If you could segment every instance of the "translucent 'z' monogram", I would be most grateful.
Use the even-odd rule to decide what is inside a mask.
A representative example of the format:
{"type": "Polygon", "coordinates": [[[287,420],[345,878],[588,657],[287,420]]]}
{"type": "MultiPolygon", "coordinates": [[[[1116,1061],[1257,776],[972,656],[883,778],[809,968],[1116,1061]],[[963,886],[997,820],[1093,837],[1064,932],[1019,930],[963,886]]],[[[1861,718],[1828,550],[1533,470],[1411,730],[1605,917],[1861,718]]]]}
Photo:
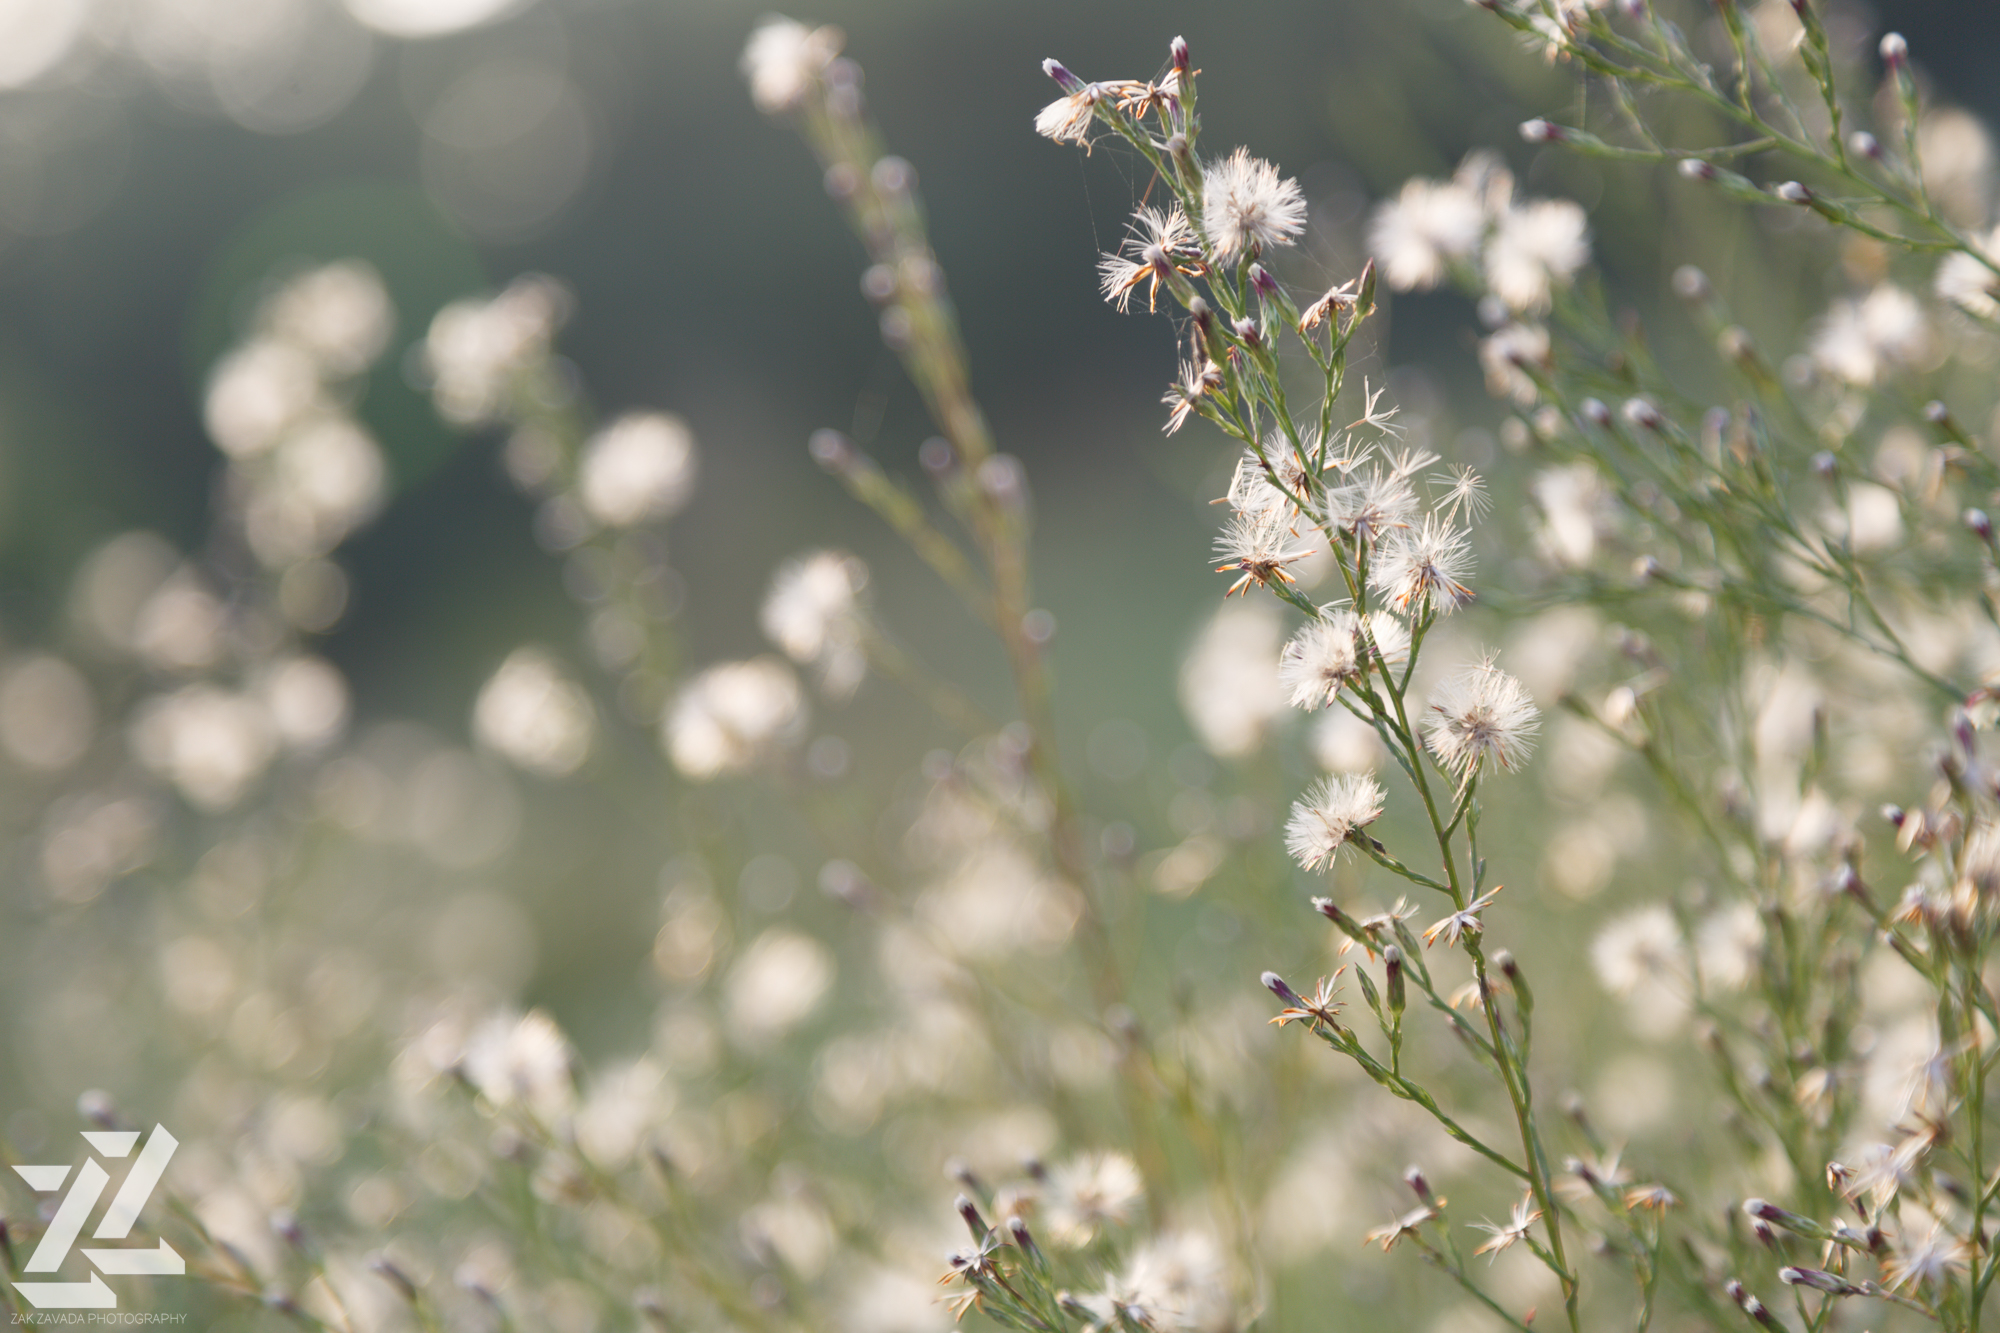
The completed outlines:
{"type": "MultiPolygon", "coordinates": [[[[18,1281],[14,1290],[38,1309],[115,1309],[117,1296],[98,1274],[176,1276],[185,1273],[184,1259],[162,1238],[155,1249],[85,1246],[82,1252],[97,1270],[86,1282],[18,1281]]],[[[79,1170],[22,1271],[29,1274],[56,1273],[65,1260],[112,1177],[94,1157],[88,1157],[79,1170]]],[[[179,1144],[164,1127],[156,1124],[91,1236],[95,1240],[125,1241],[179,1144]]],[[[106,1158],[119,1159],[130,1157],[140,1132],[100,1130],[82,1133],[89,1145],[106,1158]]],[[[61,1190],[70,1172],[70,1165],[17,1165],[14,1169],[38,1194],[61,1190]]]]}

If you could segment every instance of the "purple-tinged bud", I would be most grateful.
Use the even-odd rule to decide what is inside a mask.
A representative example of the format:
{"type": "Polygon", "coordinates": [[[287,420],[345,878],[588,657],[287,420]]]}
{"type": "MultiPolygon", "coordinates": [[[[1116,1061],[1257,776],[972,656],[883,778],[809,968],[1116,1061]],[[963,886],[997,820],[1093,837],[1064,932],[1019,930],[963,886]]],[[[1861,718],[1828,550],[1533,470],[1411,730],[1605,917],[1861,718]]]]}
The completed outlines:
{"type": "Polygon", "coordinates": [[[296,1214],[287,1209],[279,1209],[270,1215],[269,1224],[273,1234],[295,1248],[304,1249],[306,1238],[296,1214]]]}
{"type": "Polygon", "coordinates": [[[1017,457],[1009,454],[996,453],[983,460],[977,470],[976,479],[982,492],[998,506],[1011,512],[1024,512],[1028,502],[1028,489],[1025,469],[1017,457]]]}
{"type": "Polygon", "coordinates": [[[272,1287],[264,1292],[260,1298],[263,1305],[268,1309],[287,1316],[295,1315],[300,1309],[293,1295],[282,1288],[272,1287]]]}
{"type": "Polygon", "coordinates": [[[1885,65],[1892,71],[1897,71],[1907,62],[1909,53],[1907,40],[1899,33],[1891,32],[1883,36],[1879,45],[1879,53],[1885,65]]]}
{"type": "Polygon", "coordinates": [[[1976,756],[1976,744],[1973,724],[1969,716],[1961,709],[1956,712],[1952,720],[1952,735],[1965,757],[1969,760],[1976,756]]]}
{"type": "Polygon", "coordinates": [[[1780,1268],[1778,1275],[1780,1280],[1788,1285],[1803,1286],[1837,1296],[1862,1295],[1862,1288],[1834,1274],[1822,1270],[1792,1266],[1780,1268]]]}
{"type": "Polygon", "coordinates": [[[1621,0],[1620,8],[1626,17],[1636,22],[1644,22],[1647,17],[1647,5],[1646,0],[1621,0]]]}
{"type": "Polygon", "coordinates": [[[1509,950],[1501,949],[1494,955],[1494,960],[1504,976],[1511,982],[1518,981],[1520,968],[1516,959],[1509,950]]]}
{"type": "Polygon", "coordinates": [[[864,271],[861,281],[862,292],[869,302],[878,307],[883,306],[895,297],[897,289],[895,270],[887,264],[874,264],[864,271]]]}
{"type": "Polygon", "coordinates": [[[1059,84],[1065,93],[1075,94],[1083,88],[1083,82],[1058,61],[1053,58],[1044,59],[1042,67],[1045,74],[1059,84]]]}
{"type": "Polygon", "coordinates": [[[1978,508],[1968,508],[1963,515],[1963,520],[1967,528],[1983,541],[1991,543],[1995,534],[1992,521],[1986,512],[1978,508]]]}
{"type": "Polygon", "coordinates": [[[1363,933],[1359,923],[1349,916],[1330,898],[1315,897],[1311,900],[1313,908],[1345,932],[1357,938],[1361,938],[1363,933]]]}
{"type": "Polygon", "coordinates": [[[1599,399],[1592,397],[1584,400],[1580,407],[1581,415],[1592,425],[1600,429],[1607,429],[1611,426],[1613,418],[1609,407],[1599,399]]]}
{"type": "Polygon", "coordinates": [[[1236,336],[1249,347],[1254,349],[1262,345],[1261,331],[1255,321],[1246,317],[1235,320],[1232,325],[1232,329],[1236,336]]]}
{"type": "Polygon", "coordinates": [[[368,1269],[396,1288],[405,1301],[415,1304],[418,1294],[418,1288],[411,1276],[385,1254],[378,1252],[367,1259],[368,1269]]]}
{"type": "Polygon", "coordinates": [[[959,1194],[955,1200],[955,1208],[967,1227],[975,1243],[983,1242],[988,1234],[989,1230],[975,1203],[966,1194],[959,1194]]]}
{"type": "Polygon", "coordinates": [[[1857,131],[1850,136],[1848,142],[1849,151],[1858,157],[1872,161],[1881,161],[1882,149],[1879,140],[1872,134],[1865,131],[1857,131]]]}
{"type": "Polygon", "coordinates": [[[1811,204],[1813,197],[1811,191],[1799,181],[1786,181],[1775,187],[1773,192],[1776,198],[1784,202],[1802,206],[1811,204]]]}
{"type": "Polygon", "coordinates": [[[1706,182],[1714,180],[1717,174],[1715,166],[1702,159],[1690,157],[1681,160],[1677,168],[1680,174],[1688,180],[1706,182]]]}
{"type": "Polygon", "coordinates": [[[1166,140],[1164,146],[1169,156],[1177,160],[1185,160],[1188,154],[1188,142],[1184,134],[1176,132],[1166,140]]]}
{"type": "Polygon", "coordinates": [[[1404,1177],[1406,1182],[1421,1203],[1431,1207],[1435,1207],[1434,1194],[1426,1176],[1419,1166],[1412,1165],[1406,1169],[1404,1177]]]}
{"type": "Polygon", "coordinates": [[[1886,821],[1896,828],[1900,829],[1906,817],[1906,811],[1898,805],[1891,803],[1883,806],[1881,812],[1886,821]]]}
{"type": "Polygon", "coordinates": [[[1636,427],[1654,431],[1660,430],[1665,422],[1658,408],[1644,397],[1634,397],[1627,400],[1622,409],[1622,413],[1627,422],[1636,427]]]}
{"type": "Polygon", "coordinates": [[[1879,1224],[1872,1224],[1864,1234],[1864,1240],[1871,1253],[1879,1255],[1887,1248],[1888,1239],[1879,1224]]]}
{"type": "Polygon", "coordinates": [[[946,1161],[944,1167],[945,1175],[969,1193],[984,1193],[983,1185],[968,1163],[962,1158],[954,1156],[946,1161]]]}
{"type": "Polygon", "coordinates": [[[840,432],[828,428],[813,432],[808,441],[808,451],[813,460],[826,471],[837,474],[847,471],[853,467],[860,457],[851,440],[840,432]]]}
{"type": "Polygon", "coordinates": [[[1195,294],[1187,303],[1188,313],[1201,333],[1206,335],[1212,324],[1212,311],[1205,299],[1195,294]]]}
{"type": "Polygon", "coordinates": [[[1949,408],[1940,400],[1932,400],[1923,407],[1924,415],[1928,423],[1940,427],[1949,425],[1953,421],[1949,408]]]}
{"type": "Polygon", "coordinates": [[[1831,481],[1838,475],[1838,460],[1836,455],[1829,451],[1817,451],[1812,457],[1811,465],[1816,475],[1824,481],[1831,481]]]}
{"type": "Polygon", "coordinates": [[[1563,136],[1561,128],[1542,118],[1534,118],[1520,124],[1519,132],[1523,140],[1530,144],[1543,144],[1562,141],[1563,136]]]}
{"type": "Polygon", "coordinates": [[[1692,265],[1683,265],[1676,269],[1670,282],[1676,295],[1687,301],[1707,300],[1712,294],[1712,289],[1706,274],[1700,269],[1692,265]]]}
{"type": "Polygon", "coordinates": [[[1751,1222],[1752,1231],[1757,1240],[1767,1248],[1776,1249],[1778,1242],[1774,1228],[1768,1222],[1758,1219],[1751,1222]]]}
{"type": "Polygon", "coordinates": [[[1657,580],[1664,572],[1664,567],[1658,559],[1650,554],[1639,557],[1633,564],[1633,577],[1641,583],[1657,580]]]}
{"type": "Polygon", "coordinates": [[[1190,67],[1190,49],[1183,36],[1177,36],[1170,42],[1170,60],[1175,71],[1186,72],[1190,67]]]}
{"type": "Polygon", "coordinates": [[[1383,961],[1388,1004],[1392,1012],[1399,1014],[1406,1008],[1406,985],[1404,973],[1404,956],[1399,946],[1392,944],[1383,949],[1383,961]]]}
{"type": "Polygon", "coordinates": [[[1277,295],[1278,285],[1275,279],[1259,264],[1252,264],[1249,273],[1250,283],[1262,296],[1271,297],[1277,295]]]}
{"type": "Polygon", "coordinates": [[[1039,1183],[1047,1181],[1048,1173],[1045,1163],[1038,1157],[1031,1155],[1022,1161],[1022,1171],[1031,1179],[1039,1183]]]}
{"type": "Polygon", "coordinates": [[[1303,1007],[1303,1002],[1282,977],[1272,971],[1266,971],[1260,976],[1261,983],[1279,999],[1289,1006],[1296,1007],[1303,1007]]]}
{"type": "Polygon", "coordinates": [[[1007,1228],[1016,1246],[1026,1253],[1032,1254],[1036,1252],[1038,1247],[1026,1222],[1022,1217],[1015,1215],[1007,1219],[1007,1228]]]}
{"type": "Polygon", "coordinates": [[[102,1129],[114,1129],[118,1121],[116,1104],[109,1093],[100,1089],[90,1089],[79,1095],[77,1106],[79,1116],[102,1129]]]}
{"type": "Polygon", "coordinates": [[[958,467],[958,456],[950,441],[941,436],[933,436],[923,442],[918,451],[918,460],[925,473],[936,480],[941,480],[954,474],[958,467]]]}

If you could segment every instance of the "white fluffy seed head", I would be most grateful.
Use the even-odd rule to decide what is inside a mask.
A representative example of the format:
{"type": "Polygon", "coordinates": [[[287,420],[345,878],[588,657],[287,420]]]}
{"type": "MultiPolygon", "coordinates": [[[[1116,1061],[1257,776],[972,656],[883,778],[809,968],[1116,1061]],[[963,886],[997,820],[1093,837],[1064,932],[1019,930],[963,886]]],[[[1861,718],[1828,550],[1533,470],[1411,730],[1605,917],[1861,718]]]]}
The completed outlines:
{"type": "Polygon", "coordinates": [[[1491,762],[1504,770],[1516,770],[1531,753],[1540,722],[1540,714],[1523,682],[1498,668],[1490,656],[1438,686],[1427,703],[1424,727],[1426,743],[1441,765],[1462,777],[1491,762]]]}
{"type": "Polygon", "coordinates": [[[1305,227],[1307,205],[1295,179],[1279,177],[1275,166],[1240,149],[1205,168],[1203,185],[1203,224],[1211,244],[1222,257],[1235,258],[1255,247],[1263,249],[1292,244],[1305,227]]]}
{"type": "Polygon", "coordinates": [[[1294,803],[1284,838],[1288,852],[1309,872],[1328,869],[1340,851],[1359,831],[1376,820],[1382,813],[1384,794],[1380,784],[1369,773],[1348,773],[1326,777],[1312,786],[1294,803]]]}

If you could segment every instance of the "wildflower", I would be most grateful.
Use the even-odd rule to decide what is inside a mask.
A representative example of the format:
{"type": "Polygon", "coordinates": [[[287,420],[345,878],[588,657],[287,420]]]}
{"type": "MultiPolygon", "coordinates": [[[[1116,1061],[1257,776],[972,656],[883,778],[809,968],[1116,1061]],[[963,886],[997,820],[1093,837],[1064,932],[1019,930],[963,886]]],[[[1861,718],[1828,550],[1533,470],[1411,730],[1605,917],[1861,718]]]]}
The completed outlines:
{"type": "Polygon", "coordinates": [[[589,754],[595,722],[588,695],[564,674],[555,660],[544,651],[531,647],[513,651],[479,693],[474,707],[473,732],[478,741],[524,770],[557,778],[575,772],[589,754]]]}
{"type": "MultiPolygon", "coordinates": [[[[1364,426],[1368,426],[1387,436],[1401,437],[1402,426],[1393,422],[1400,410],[1399,404],[1384,410],[1378,408],[1379,400],[1386,391],[1386,385],[1382,388],[1371,388],[1364,376],[1364,410],[1362,416],[1349,426],[1350,430],[1364,426]]],[[[1406,477],[1410,475],[1411,470],[1398,467],[1398,474],[1406,477]]],[[[1427,461],[1435,461],[1435,454],[1427,454],[1427,461]]]]}
{"type": "Polygon", "coordinates": [[[774,746],[794,738],[804,728],[804,704],[797,680],[787,666],[772,658],[722,664],[705,670],[685,686],[668,709],[663,726],[663,737],[669,757],[682,773],[699,781],[747,769],[774,746]]]}
{"type": "Polygon", "coordinates": [[[1546,329],[1532,324],[1508,323],[1480,343],[1479,360],[1485,374],[1487,391],[1497,397],[1507,398],[1524,407],[1535,404],[1541,391],[1529,369],[1546,369],[1550,363],[1551,342],[1546,329]]]}
{"type": "Polygon", "coordinates": [[[1520,680],[1497,668],[1491,656],[1440,685],[1426,704],[1425,740],[1440,765],[1465,777],[1472,774],[1490,760],[1510,772],[1526,760],[1539,726],[1539,712],[1520,680]]]}
{"type": "Polygon", "coordinates": [[[1803,1286],[1835,1296],[1847,1296],[1863,1294],[1865,1289],[1836,1274],[1823,1270],[1792,1266],[1779,1268],[1778,1276],[1786,1285],[1803,1286]]]}
{"type": "Polygon", "coordinates": [[[1882,1263],[1882,1272],[1890,1290],[1929,1285],[1939,1290],[1948,1286],[1954,1274],[1966,1270],[1972,1254],[1968,1241],[1946,1231],[1942,1223],[1934,1222],[1925,1236],[1920,1239],[1910,1232],[1900,1237],[1882,1263]]]}
{"type": "Polygon", "coordinates": [[[765,114],[776,114],[795,109],[843,45],[843,34],[835,27],[811,29],[793,20],[773,17],[754,30],[739,61],[741,71],[750,84],[754,104],[765,114]]]}
{"type": "Polygon", "coordinates": [[[1350,308],[1355,305],[1360,279],[1351,279],[1330,289],[1302,312],[1297,329],[1302,336],[1309,334],[1334,315],[1337,310],[1350,308]]]}
{"type": "Polygon", "coordinates": [[[1470,573],[1471,555],[1467,534],[1448,520],[1432,514],[1417,529],[1404,528],[1378,549],[1375,566],[1370,571],[1370,584],[1390,598],[1400,610],[1411,613],[1420,611],[1449,612],[1472,601],[1473,591],[1460,580],[1470,573]]]}
{"type": "Polygon", "coordinates": [[[548,277],[529,276],[518,279],[490,301],[465,300],[446,305],[433,319],[423,345],[422,359],[437,409],[448,420],[459,426],[482,425],[504,415],[515,380],[548,358],[555,330],[567,315],[570,297],[568,291],[548,277]]]}
{"type": "Polygon", "coordinates": [[[1234,258],[1253,250],[1291,244],[1304,229],[1307,206],[1296,180],[1279,177],[1275,166],[1240,148],[1227,157],[1204,168],[1202,214],[1208,240],[1221,258],[1234,258]]]}
{"type": "Polygon", "coordinates": [[[1310,549],[1299,550],[1288,547],[1288,540],[1294,535],[1282,516],[1236,514],[1216,541],[1215,550],[1226,559],[1217,566],[1217,573],[1238,572],[1239,576],[1224,595],[1246,592],[1252,584],[1265,588],[1274,580],[1289,584],[1297,582],[1283,566],[1305,558],[1313,553],[1310,549]]]}
{"type": "Polygon", "coordinates": [[[1277,609],[1271,602],[1226,602],[1199,634],[1183,662],[1179,684],[1180,700],[1197,737],[1212,753],[1237,759],[1256,750],[1286,706],[1277,671],[1284,629],[1277,609]]]}
{"type": "Polygon", "coordinates": [[[1334,702],[1340,689],[1357,684],[1366,675],[1372,649],[1386,665],[1407,660],[1410,633],[1397,618],[1382,612],[1371,613],[1364,630],[1362,618],[1348,608],[1323,611],[1321,619],[1306,624],[1287,644],[1279,661],[1279,676],[1293,706],[1310,711],[1334,702]]]}
{"type": "Polygon", "coordinates": [[[1688,973],[1687,951],[1678,925],[1667,907],[1655,905],[1625,914],[1599,933],[1591,947],[1591,958],[1601,983],[1613,994],[1629,998],[1645,988],[1666,984],[1671,988],[1684,987],[1688,973]]]}
{"type": "Polygon", "coordinates": [[[1438,1209],[1426,1203],[1398,1217],[1386,1225],[1369,1231],[1364,1238],[1363,1244],[1379,1243],[1383,1252],[1388,1252],[1404,1235],[1415,1235],[1423,1224],[1436,1219],[1439,1215],[1438,1209]]]}
{"type": "MultiPolygon", "coordinates": [[[[1934,288],[1938,296],[1974,316],[1989,321],[2000,319],[2000,276],[1978,255],[1961,252],[1948,255],[1939,266],[1934,278],[1934,288]]],[[[2000,255],[2000,228],[1996,228],[1991,234],[1973,242],[1982,255],[1989,256],[2000,255]]]]}
{"type": "Polygon", "coordinates": [[[1328,869],[1343,846],[1382,814],[1384,792],[1371,774],[1351,773],[1325,777],[1306,790],[1304,798],[1294,803],[1286,831],[1286,849],[1308,871],[1328,869]]]}
{"type": "Polygon", "coordinates": [[[1236,1327],[1234,1304],[1229,1291],[1225,1263],[1214,1239],[1198,1231],[1174,1231],[1157,1236],[1140,1247],[1107,1292],[1117,1313],[1139,1326],[1162,1333],[1218,1333],[1236,1327]]]}
{"type": "Polygon", "coordinates": [[[766,635],[795,662],[816,668],[823,691],[840,699],[852,694],[867,669],[862,641],[864,626],[860,597],[868,582],[868,568],[855,557],[836,551],[819,551],[785,563],[776,574],[761,611],[760,623],[766,635]]]}
{"type": "Polygon", "coordinates": [[[1363,544],[1378,543],[1389,532],[1408,527],[1419,509],[1419,499],[1406,478],[1389,469],[1376,465],[1342,485],[1329,490],[1325,501],[1327,521],[1363,544]]]}
{"type": "Polygon", "coordinates": [[[496,1014],[479,1027],[465,1044],[460,1065],[466,1079],[494,1106],[504,1108],[517,1105],[548,1125],[572,1109],[576,1097],[572,1075],[573,1056],[565,1035],[545,1011],[535,1010],[519,1018],[496,1014]]]}
{"type": "Polygon", "coordinates": [[[1330,977],[1322,977],[1311,997],[1290,996],[1291,1004],[1268,1022],[1281,1027],[1295,1021],[1305,1021],[1316,1028],[1322,1024],[1331,1027],[1337,1026],[1336,1017],[1342,1007],[1335,998],[1341,973],[1346,970],[1344,965],[1330,977]]]}
{"type": "Polygon", "coordinates": [[[1515,311],[1539,311],[1548,309],[1552,286],[1565,285],[1589,257],[1588,233],[1582,208],[1569,200],[1538,200],[1521,207],[1510,207],[1501,214],[1484,254],[1486,279],[1493,292],[1515,311]]]}
{"type": "Polygon", "coordinates": [[[1181,209],[1177,205],[1164,210],[1142,207],[1136,213],[1120,253],[1101,255],[1099,265],[1103,295],[1122,312],[1127,310],[1131,294],[1142,284],[1148,284],[1148,310],[1156,310],[1159,286],[1175,272],[1199,272],[1199,252],[1192,229],[1181,209]]]}
{"type": "Polygon", "coordinates": [[[1128,1157],[1114,1152],[1089,1152],[1076,1157],[1050,1171],[1043,1203],[1048,1220],[1050,1239],[1059,1246],[1075,1249],[1091,1244],[1106,1226],[1124,1223],[1140,1199],[1143,1185],[1136,1167],[1128,1157]]]}
{"type": "Polygon", "coordinates": [[[578,493],[585,510],[597,521],[612,527],[625,527],[670,516],[683,508],[692,492],[696,471],[695,444],[687,425],[671,413],[628,413],[597,433],[585,444],[579,464],[578,493]]]}
{"type": "Polygon", "coordinates": [[[1473,1253],[1498,1255],[1526,1236],[1531,1225],[1542,1216],[1541,1209],[1534,1207],[1533,1195],[1528,1195],[1514,1205],[1509,1223],[1502,1225],[1479,1222],[1471,1225],[1490,1233],[1490,1238],[1479,1246],[1473,1253]]]}
{"type": "Polygon", "coordinates": [[[1369,231],[1369,249],[1381,262],[1383,275],[1394,290],[1429,290],[1444,277],[1450,262],[1468,257],[1476,250],[1485,228],[1485,214],[1477,195],[1459,183],[1414,179],[1406,182],[1396,199],[1385,202],[1377,209],[1369,231]]]}
{"type": "Polygon", "coordinates": [[[1679,1198],[1662,1183],[1651,1183],[1632,1187],[1626,1190],[1623,1196],[1624,1205],[1629,1210],[1647,1209],[1659,1212],[1679,1204],[1679,1198]]]}
{"type": "Polygon", "coordinates": [[[1185,360],[1181,363],[1179,379],[1161,400],[1172,408],[1163,432],[1170,434],[1177,432],[1190,417],[1199,413],[1201,398],[1223,385],[1222,370],[1212,361],[1203,356],[1200,360],[1185,360]]]}
{"type": "Polygon", "coordinates": [[[1469,522],[1475,522],[1486,515],[1492,505],[1482,477],[1470,466],[1460,465],[1450,471],[1433,475],[1432,482],[1445,488],[1443,495],[1438,498],[1439,512],[1446,521],[1456,520],[1462,513],[1469,522]]]}
{"type": "Polygon", "coordinates": [[[308,353],[327,372],[338,375],[353,374],[374,362],[386,346],[395,322],[395,309],[376,269],[358,260],[345,260],[314,269],[287,283],[266,305],[262,321],[276,337],[308,353]]]}
{"type": "Polygon", "coordinates": [[[1504,886],[1496,886],[1462,908],[1437,921],[1422,933],[1427,947],[1432,945],[1442,937],[1447,947],[1455,946],[1467,934],[1479,934],[1484,928],[1477,915],[1495,899],[1504,886]]]}
{"type": "Polygon", "coordinates": [[[1107,95],[1102,85],[1080,83],[1061,97],[1048,104],[1035,117],[1035,131],[1057,143],[1085,144],[1097,103],[1107,95]]]}

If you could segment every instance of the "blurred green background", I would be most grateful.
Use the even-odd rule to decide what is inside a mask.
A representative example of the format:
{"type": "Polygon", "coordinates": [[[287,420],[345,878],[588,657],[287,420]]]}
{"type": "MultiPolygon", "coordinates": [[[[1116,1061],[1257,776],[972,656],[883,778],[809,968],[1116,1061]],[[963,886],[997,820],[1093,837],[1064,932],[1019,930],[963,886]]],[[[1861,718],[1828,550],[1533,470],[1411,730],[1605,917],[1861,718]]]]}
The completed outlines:
{"type": "MultiPolygon", "coordinates": [[[[392,455],[398,494],[383,517],[344,548],[353,608],[323,647],[354,683],[359,720],[410,716],[462,737],[472,694],[514,644],[541,639],[581,659],[580,619],[491,446],[439,426],[401,357],[442,303],[542,270],[572,286],[579,309],[561,344],[599,411],[660,407],[686,416],[701,443],[701,491],[672,534],[692,662],[760,652],[755,609],[773,565],[801,547],[846,545],[870,560],[883,616],[920,654],[1005,708],[999,657],[937,584],[805,459],[807,433],[827,424],[850,431],[893,472],[909,474],[928,425],[856,285],[862,260],[797,139],[752,110],[736,61],[762,4],[455,0],[38,0],[0,8],[0,36],[14,35],[0,93],[0,632],[15,643],[53,637],[75,562],[113,532],[152,527],[185,548],[199,540],[220,461],[201,428],[201,386],[273,272],[354,254],[379,267],[401,314],[395,345],[360,408],[392,455]]],[[[1592,207],[1610,280],[1648,305],[1686,254],[1662,232],[1661,179],[1613,174],[1520,143],[1520,119],[1575,111],[1574,84],[1460,0],[1408,3],[841,3],[796,17],[841,25],[891,147],[914,162],[987,408],[1003,446],[1027,461],[1037,507],[1040,598],[1059,625],[1054,651],[1069,757],[1109,818],[1152,804],[1119,791],[1134,735],[1104,773],[1089,769],[1091,729],[1109,717],[1136,724],[1153,769],[1190,742],[1173,695],[1177,660],[1220,589],[1205,561],[1226,450],[1200,428],[1163,440],[1157,398],[1173,369],[1168,321],[1117,315],[1096,298],[1095,260],[1146,185],[1128,156],[1105,148],[1088,159],[1032,135],[1031,115],[1052,93],[1038,62],[1052,53],[1089,78],[1148,75],[1180,32],[1202,66],[1206,144],[1248,144],[1304,183],[1316,222],[1285,276],[1308,288],[1354,273],[1369,205],[1413,173],[1443,173],[1474,146],[1505,153],[1532,193],[1570,193],[1592,207]]],[[[637,847],[619,874],[600,873],[616,851],[572,863],[541,887],[542,963],[530,998],[553,998],[590,1045],[592,1019],[643,967],[658,849],[637,847]]],[[[1455,297],[1397,301],[1384,348],[1359,368],[1392,389],[1433,447],[1483,463],[1500,410],[1478,388],[1469,310],[1455,297]]],[[[1910,1],[1842,13],[1850,39],[1900,25],[1940,91],[1990,118],[2000,114],[2000,12],[1991,3],[1910,1]]],[[[876,684],[827,724],[855,746],[857,788],[885,796],[926,746],[951,739],[912,723],[900,696],[876,684]]]]}

